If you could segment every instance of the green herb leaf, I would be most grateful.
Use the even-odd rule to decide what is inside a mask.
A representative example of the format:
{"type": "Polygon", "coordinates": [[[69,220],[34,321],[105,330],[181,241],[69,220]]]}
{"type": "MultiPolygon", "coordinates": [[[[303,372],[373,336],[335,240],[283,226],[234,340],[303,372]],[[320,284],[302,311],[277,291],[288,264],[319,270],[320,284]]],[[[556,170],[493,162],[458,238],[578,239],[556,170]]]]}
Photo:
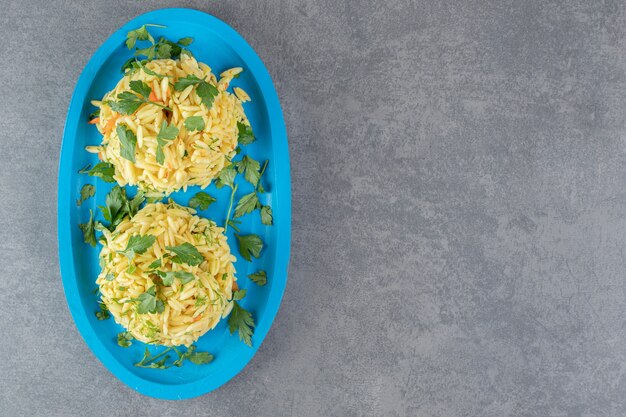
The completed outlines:
{"type": "Polygon", "coordinates": [[[135,254],[143,254],[155,243],[156,239],[154,236],[150,235],[134,235],[129,238],[127,245],[125,250],[118,252],[125,255],[130,260],[134,259],[135,254]]]}
{"type": "Polygon", "coordinates": [[[156,139],[157,141],[156,160],[158,164],[163,165],[165,158],[163,151],[163,147],[170,141],[176,138],[180,130],[173,124],[168,125],[166,121],[163,120],[158,134],[156,139]]]}
{"type": "Polygon", "coordinates": [[[83,238],[85,243],[89,244],[94,247],[96,246],[95,229],[95,224],[92,210],[90,210],[90,217],[88,223],[78,224],[83,233],[83,238]]]}
{"type": "Polygon", "coordinates": [[[260,286],[264,286],[267,282],[267,278],[266,273],[264,270],[259,270],[258,272],[248,275],[249,278],[255,283],[260,286]]]}
{"type": "Polygon", "coordinates": [[[213,355],[208,352],[194,352],[187,356],[188,360],[197,365],[207,364],[213,361],[214,357],[213,355]]]}
{"type": "Polygon", "coordinates": [[[237,168],[239,172],[244,174],[244,178],[254,186],[256,187],[261,176],[260,169],[260,163],[246,155],[242,160],[237,163],[237,168]]]}
{"type": "Polygon", "coordinates": [[[200,210],[207,210],[210,205],[217,200],[206,192],[199,192],[189,200],[189,206],[193,208],[200,208],[200,210]]]}
{"type": "Polygon", "coordinates": [[[109,273],[105,275],[105,279],[108,281],[113,281],[115,279],[115,275],[111,273],[109,273]]]}
{"type": "Polygon", "coordinates": [[[130,332],[126,331],[122,332],[117,335],[117,344],[121,347],[122,347],[126,348],[131,346],[132,345],[132,341],[134,338],[130,332]]]}
{"type": "Polygon", "coordinates": [[[193,42],[193,38],[189,37],[185,37],[180,39],[176,42],[180,45],[184,46],[188,46],[193,42]]]}
{"type": "Polygon", "coordinates": [[[77,201],[77,206],[81,206],[82,202],[95,195],[95,188],[93,185],[89,184],[84,184],[80,191],[80,197],[77,201]]]}
{"type": "Polygon", "coordinates": [[[110,318],[110,314],[108,308],[104,303],[100,302],[99,304],[98,302],[99,307],[99,311],[95,312],[95,315],[98,320],[105,320],[110,318]]]}
{"type": "Polygon", "coordinates": [[[270,206],[262,206],[261,211],[261,220],[262,224],[267,225],[272,225],[273,223],[273,215],[272,210],[270,206]]]}
{"type": "Polygon", "coordinates": [[[185,128],[189,131],[200,131],[204,130],[205,126],[205,124],[204,119],[200,116],[191,116],[187,118],[186,118],[184,122],[185,128]]]}
{"type": "Polygon", "coordinates": [[[131,129],[125,125],[119,124],[116,129],[117,134],[120,141],[120,156],[134,163],[135,161],[135,150],[137,142],[137,137],[131,129]]]}
{"type": "Polygon", "coordinates": [[[164,76],[155,72],[143,65],[141,61],[136,61],[138,66],[143,70],[146,74],[154,76],[160,79],[164,78],[164,76]]]}
{"type": "Polygon", "coordinates": [[[238,134],[238,143],[242,145],[247,145],[252,143],[256,140],[252,130],[251,126],[241,122],[237,122],[238,134]]]}
{"type": "Polygon", "coordinates": [[[152,285],[146,292],[142,294],[137,298],[132,300],[140,303],[137,309],[138,314],[158,313],[162,313],[164,310],[164,303],[156,297],[156,287],[152,285]]]}
{"type": "Polygon", "coordinates": [[[260,207],[260,203],[257,196],[256,192],[252,191],[254,192],[244,195],[240,200],[235,209],[234,218],[240,217],[253,211],[258,207],[260,207]]]}
{"type": "Polygon", "coordinates": [[[182,91],[186,88],[191,85],[196,85],[201,82],[203,81],[203,80],[194,75],[189,75],[185,77],[183,77],[178,79],[174,85],[175,92],[176,91],[182,91]]]}
{"type": "Polygon", "coordinates": [[[247,261],[251,261],[251,256],[258,258],[263,247],[263,242],[260,237],[254,234],[246,235],[241,235],[235,234],[236,238],[238,239],[240,252],[243,258],[247,260],[247,261]]]}
{"type": "Polygon", "coordinates": [[[85,173],[91,176],[102,178],[105,182],[112,183],[116,181],[113,177],[115,173],[115,169],[113,165],[109,163],[105,162],[99,162],[97,165],[90,169],[87,167],[82,169],[79,173],[85,173]]]}
{"type": "Polygon", "coordinates": [[[182,244],[174,247],[166,246],[166,249],[176,254],[171,260],[175,263],[185,263],[191,266],[195,266],[200,264],[204,261],[204,257],[199,252],[196,247],[189,243],[186,242],[182,244]]]}
{"type": "Polygon", "coordinates": [[[100,207],[106,220],[110,222],[109,230],[114,230],[125,217],[128,216],[133,217],[140,205],[145,199],[145,198],[142,192],[138,192],[136,196],[131,200],[128,200],[125,189],[115,185],[105,198],[105,207],[100,207]]]}
{"type": "Polygon", "coordinates": [[[203,81],[196,87],[196,92],[200,98],[202,103],[209,109],[212,107],[214,99],[219,93],[219,92],[215,86],[207,82],[203,81]]]}
{"type": "Polygon", "coordinates": [[[231,334],[238,330],[239,337],[245,344],[251,347],[252,343],[251,339],[255,325],[254,321],[251,314],[240,306],[236,301],[233,301],[234,305],[229,318],[228,323],[229,329],[231,334]]]}
{"type": "Polygon", "coordinates": [[[109,105],[113,111],[125,115],[129,115],[134,113],[145,101],[138,96],[130,92],[123,92],[117,95],[117,101],[109,100],[104,103],[109,105]]]}
{"type": "Polygon", "coordinates": [[[161,259],[157,259],[151,263],[148,267],[149,270],[155,269],[162,266],[162,261],[161,259]]]}
{"type": "Polygon", "coordinates": [[[162,279],[163,284],[170,287],[173,283],[175,278],[178,278],[183,285],[195,279],[195,276],[191,273],[184,271],[178,271],[174,272],[170,271],[166,272],[159,271],[155,271],[162,279]]]}
{"type": "Polygon", "coordinates": [[[240,300],[244,298],[246,294],[247,290],[243,289],[239,290],[238,290],[233,293],[233,300],[240,300]]]}
{"type": "Polygon", "coordinates": [[[152,91],[152,89],[149,85],[142,81],[138,80],[133,80],[135,81],[130,81],[129,86],[131,90],[139,94],[145,98],[147,99],[152,91]]]}
{"type": "Polygon", "coordinates": [[[237,173],[235,169],[232,165],[223,169],[222,169],[218,175],[216,182],[216,187],[221,188],[224,186],[228,186],[232,188],[234,184],[234,180],[237,173]]]}
{"type": "Polygon", "coordinates": [[[172,56],[172,46],[166,43],[159,43],[156,47],[156,58],[161,59],[170,59],[172,56]]]}
{"type": "Polygon", "coordinates": [[[147,30],[147,26],[151,26],[164,27],[157,25],[144,25],[139,28],[128,32],[127,34],[126,45],[128,49],[134,48],[137,41],[145,40],[149,40],[154,44],[154,39],[147,30]]]}
{"type": "Polygon", "coordinates": [[[96,109],[95,111],[91,113],[88,117],[89,122],[90,121],[100,116],[100,109],[96,109]]]}

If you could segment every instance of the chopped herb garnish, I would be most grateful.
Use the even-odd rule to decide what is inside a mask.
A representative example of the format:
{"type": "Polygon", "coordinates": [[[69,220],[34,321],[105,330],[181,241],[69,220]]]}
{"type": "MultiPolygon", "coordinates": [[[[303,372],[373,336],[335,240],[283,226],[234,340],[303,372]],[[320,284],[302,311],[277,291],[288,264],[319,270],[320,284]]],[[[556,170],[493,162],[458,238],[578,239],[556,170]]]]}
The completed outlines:
{"type": "Polygon", "coordinates": [[[256,140],[252,130],[251,126],[241,122],[237,122],[238,134],[238,143],[242,145],[247,145],[252,143],[256,140]]]}
{"type": "Polygon", "coordinates": [[[261,207],[261,205],[258,199],[256,192],[252,191],[254,192],[244,195],[240,200],[235,209],[234,218],[238,218],[255,210],[256,208],[261,207]]]}
{"type": "Polygon", "coordinates": [[[188,348],[186,352],[181,353],[176,347],[169,347],[160,353],[153,356],[147,348],[140,362],[134,364],[134,366],[145,368],[160,369],[167,369],[174,366],[181,367],[184,361],[188,360],[197,365],[209,364],[214,358],[214,356],[208,352],[197,351],[197,347],[193,345],[188,348]],[[173,351],[178,355],[178,359],[168,364],[167,362],[171,356],[167,354],[173,351]]]}
{"type": "Polygon", "coordinates": [[[77,206],[81,206],[82,202],[95,195],[95,188],[93,185],[89,184],[84,184],[80,191],[80,197],[77,201],[77,206]]]}
{"type": "Polygon", "coordinates": [[[246,155],[242,160],[237,163],[237,168],[239,172],[244,174],[244,178],[251,184],[256,187],[261,176],[260,169],[260,163],[246,155]]]}
{"type": "Polygon", "coordinates": [[[224,232],[226,232],[230,223],[230,216],[234,199],[234,196],[237,190],[238,186],[234,186],[231,193],[228,211],[227,212],[226,220],[225,221],[224,232]]]}
{"type": "Polygon", "coordinates": [[[233,292],[233,300],[237,301],[243,299],[245,296],[247,291],[246,289],[243,289],[233,292]]]}
{"type": "Polygon", "coordinates": [[[182,244],[174,247],[166,246],[166,249],[176,254],[177,255],[171,258],[172,262],[177,263],[185,263],[191,266],[195,266],[200,264],[204,261],[204,257],[199,252],[196,247],[189,243],[186,242],[182,244]]]}
{"type": "Polygon", "coordinates": [[[146,252],[148,248],[152,246],[156,240],[155,236],[149,235],[132,235],[129,239],[127,246],[124,250],[118,252],[123,254],[130,260],[134,259],[135,254],[142,254],[146,252]]]}
{"type": "Polygon", "coordinates": [[[231,334],[238,330],[239,337],[247,346],[252,346],[251,338],[255,324],[251,314],[240,306],[236,301],[233,301],[234,304],[228,322],[229,329],[231,334]]]}
{"type": "Polygon", "coordinates": [[[119,124],[116,128],[116,130],[120,143],[120,156],[134,163],[135,161],[135,150],[137,142],[137,138],[134,132],[127,126],[123,124],[119,124]]]}
{"type": "Polygon", "coordinates": [[[193,38],[189,37],[185,37],[180,39],[176,42],[180,45],[184,46],[188,46],[193,42],[193,38]]]}
{"type": "Polygon", "coordinates": [[[102,178],[105,182],[112,183],[116,181],[113,177],[115,173],[115,169],[113,165],[107,162],[100,162],[96,165],[90,169],[90,165],[80,170],[79,173],[85,173],[91,176],[102,178]]]}
{"type": "Polygon", "coordinates": [[[267,282],[267,278],[265,270],[261,270],[257,272],[249,275],[248,276],[253,282],[260,286],[264,286],[267,282]]]}
{"type": "Polygon", "coordinates": [[[272,225],[273,223],[273,217],[272,210],[270,206],[262,206],[261,211],[261,222],[265,225],[272,225]]]}
{"type": "Polygon", "coordinates": [[[228,186],[232,188],[234,184],[234,180],[237,172],[233,165],[225,168],[221,170],[217,178],[216,185],[217,188],[221,188],[224,186],[228,186]]]}
{"type": "Polygon", "coordinates": [[[235,234],[236,238],[238,239],[240,252],[243,258],[247,260],[247,261],[251,261],[251,256],[258,258],[263,247],[263,242],[259,236],[254,234],[247,235],[243,235],[235,234]]]}
{"type": "Polygon", "coordinates": [[[170,286],[173,284],[175,278],[179,279],[179,280],[183,285],[194,280],[195,276],[191,273],[184,271],[180,271],[172,272],[170,271],[166,272],[158,271],[154,271],[162,278],[163,285],[170,286]]]}
{"type": "Polygon", "coordinates": [[[87,223],[79,224],[79,226],[83,233],[83,238],[85,243],[89,244],[94,247],[96,246],[95,229],[95,224],[93,214],[93,212],[90,208],[90,217],[87,223]]]}
{"type": "Polygon", "coordinates": [[[189,200],[189,206],[193,208],[200,208],[200,210],[207,210],[210,205],[217,200],[206,192],[199,192],[189,200]]]}
{"type": "Polygon", "coordinates": [[[185,128],[189,131],[200,131],[204,130],[205,126],[205,124],[204,120],[202,116],[191,116],[187,118],[186,118],[184,122],[185,128]]]}
{"type": "Polygon", "coordinates": [[[163,120],[156,138],[157,142],[156,159],[157,163],[163,165],[165,158],[163,148],[168,142],[176,138],[180,130],[173,124],[168,125],[166,121],[163,120]]]}
{"type": "Polygon", "coordinates": [[[160,259],[158,259],[154,261],[148,266],[148,270],[149,268],[151,270],[162,266],[162,260],[160,259]]]}
{"type": "Polygon", "coordinates": [[[110,314],[108,308],[104,303],[100,302],[98,303],[99,307],[99,311],[95,312],[95,315],[98,320],[105,320],[110,318],[110,314]]]}
{"type": "Polygon", "coordinates": [[[117,344],[121,347],[122,347],[126,348],[131,346],[132,345],[132,341],[134,338],[130,332],[126,331],[122,332],[117,335],[117,344]]]}
{"type": "Polygon", "coordinates": [[[174,85],[174,89],[177,91],[182,91],[191,86],[196,86],[196,93],[208,110],[212,107],[214,98],[219,94],[219,92],[216,87],[203,79],[201,79],[194,75],[190,75],[180,78],[174,85]]]}
{"type": "Polygon", "coordinates": [[[156,297],[156,287],[152,285],[146,292],[142,294],[137,298],[132,300],[140,303],[137,309],[138,314],[158,313],[162,313],[164,310],[164,302],[156,297]]]}

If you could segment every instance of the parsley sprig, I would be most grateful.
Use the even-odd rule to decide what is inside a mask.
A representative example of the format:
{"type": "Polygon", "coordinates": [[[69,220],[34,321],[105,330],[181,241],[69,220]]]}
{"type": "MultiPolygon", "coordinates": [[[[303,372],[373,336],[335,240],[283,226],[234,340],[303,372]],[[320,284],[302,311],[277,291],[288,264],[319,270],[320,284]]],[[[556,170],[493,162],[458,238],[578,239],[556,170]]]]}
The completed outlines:
{"type": "Polygon", "coordinates": [[[191,86],[195,86],[195,90],[202,103],[209,109],[212,107],[214,99],[219,93],[216,87],[212,84],[192,74],[178,79],[174,85],[175,91],[182,91],[191,86]]]}
{"type": "Polygon", "coordinates": [[[156,160],[158,164],[163,165],[165,160],[165,156],[163,151],[163,147],[170,141],[175,139],[179,133],[179,129],[172,123],[168,125],[168,123],[164,120],[163,120],[156,138],[157,142],[156,156],[156,160]]]}
{"type": "Polygon", "coordinates": [[[209,364],[214,358],[214,356],[208,352],[198,351],[195,345],[191,345],[186,352],[182,352],[175,347],[170,347],[158,354],[152,355],[146,347],[143,357],[139,362],[134,364],[134,366],[145,368],[159,369],[163,370],[173,367],[181,367],[186,359],[197,365],[209,364]],[[174,352],[178,357],[178,359],[168,363],[170,357],[169,352],[174,352]]]}
{"type": "Polygon", "coordinates": [[[117,101],[113,100],[108,100],[104,102],[110,106],[113,111],[125,115],[129,115],[135,113],[142,104],[150,104],[171,111],[169,107],[153,101],[149,99],[152,89],[149,85],[140,80],[130,81],[129,85],[132,92],[128,91],[117,94],[117,101]]]}
{"type": "Polygon", "coordinates": [[[237,301],[233,301],[234,304],[228,322],[229,330],[232,335],[237,330],[240,339],[247,345],[251,347],[252,343],[251,338],[254,332],[255,322],[250,312],[241,307],[237,301]]]}

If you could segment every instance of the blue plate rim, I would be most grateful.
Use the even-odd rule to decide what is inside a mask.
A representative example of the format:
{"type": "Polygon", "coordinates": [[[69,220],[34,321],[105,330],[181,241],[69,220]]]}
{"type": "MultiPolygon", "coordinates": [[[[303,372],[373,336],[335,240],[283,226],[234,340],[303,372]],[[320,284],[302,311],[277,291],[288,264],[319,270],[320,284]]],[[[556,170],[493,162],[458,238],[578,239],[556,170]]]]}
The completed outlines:
{"type": "Polygon", "coordinates": [[[237,31],[221,20],[205,12],[186,8],[164,8],[138,15],[113,33],[96,51],[86,65],[78,79],[70,101],[62,141],[58,178],[58,208],[57,221],[60,270],[68,306],[79,332],[96,357],[121,381],[140,393],[154,398],[178,400],[200,396],[218,388],[238,374],[251,360],[266,336],[279,309],[286,285],[291,243],[291,187],[289,155],[286,129],[277,93],[268,71],[254,50],[237,31]],[[273,282],[262,321],[258,323],[255,330],[253,347],[244,349],[245,354],[240,361],[218,377],[207,377],[185,384],[170,385],[144,379],[130,372],[115,359],[97,336],[87,320],[86,312],[81,303],[73,257],[74,250],[71,239],[70,205],[74,200],[71,195],[72,183],[71,161],[82,107],[92,80],[103,63],[124,40],[128,31],[147,23],[160,23],[183,18],[196,24],[211,26],[212,30],[228,42],[237,52],[255,75],[262,91],[267,107],[273,147],[273,158],[280,158],[280,163],[274,164],[276,175],[286,187],[276,186],[274,190],[276,200],[280,201],[280,211],[276,213],[281,219],[277,233],[277,241],[281,243],[275,253],[273,282]]]}

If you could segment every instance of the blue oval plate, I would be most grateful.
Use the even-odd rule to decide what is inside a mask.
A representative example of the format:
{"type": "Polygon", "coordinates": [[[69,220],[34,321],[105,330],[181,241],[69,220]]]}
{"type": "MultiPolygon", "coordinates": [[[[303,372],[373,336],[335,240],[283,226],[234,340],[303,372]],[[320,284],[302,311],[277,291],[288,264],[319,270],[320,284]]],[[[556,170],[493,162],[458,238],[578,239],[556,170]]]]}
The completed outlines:
{"type": "MultiPolygon", "coordinates": [[[[95,53],[81,74],[71,100],[64,132],[59,171],[58,210],[59,254],[63,283],[70,311],[83,338],[101,362],[124,383],[143,394],[161,399],[184,399],[201,395],[217,388],[235,376],[250,361],[266,335],[278,310],[286,283],[290,244],[291,207],[289,160],[286,132],[278,98],[269,74],[256,53],[237,32],[219,19],[198,11],[186,9],[162,9],[139,16],[115,32],[95,53]],[[100,214],[97,206],[102,205],[113,184],[108,184],[97,178],[77,173],[85,165],[98,163],[97,158],[84,150],[85,145],[99,145],[101,137],[96,128],[87,123],[88,116],[94,109],[89,100],[99,99],[121,79],[120,67],[132,54],[124,44],[127,32],[146,24],[159,24],[166,28],[149,27],[150,33],[156,38],[162,36],[175,41],[184,37],[192,37],[195,41],[188,47],[199,61],[207,63],[216,75],[228,68],[240,66],[245,70],[231,85],[243,87],[253,100],[243,105],[258,140],[244,148],[242,152],[259,161],[270,160],[262,180],[267,192],[261,196],[262,203],[273,207],[274,225],[268,226],[261,225],[258,210],[241,218],[241,234],[255,233],[266,243],[259,259],[247,262],[240,256],[232,228],[228,232],[228,242],[238,259],[236,267],[239,286],[248,290],[240,305],[252,313],[257,325],[249,348],[240,341],[237,334],[231,335],[224,319],[217,327],[200,338],[196,346],[215,355],[214,361],[206,365],[196,365],[188,361],[181,367],[163,370],[139,368],[132,365],[142,358],[146,345],[135,340],[129,349],[117,346],[117,334],[124,330],[111,319],[100,321],[95,316],[98,306],[95,280],[99,272],[98,255],[100,244],[95,249],[84,243],[78,224],[88,222],[90,209],[100,214]],[[96,194],[78,207],[76,203],[82,186],[88,183],[96,186],[96,194]],[[260,269],[267,271],[268,283],[264,286],[255,285],[246,276],[260,269]]],[[[217,198],[217,202],[198,214],[214,220],[220,225],[224,223],[230,192],[228,187],[218,189],[213,184],[204,191],[217,198]]],[[[186,191],[170,195],[176,202],[185,205],[200,188],[192,187],[186,191]]],[[[239,187],[235,200],[252,190],[252,186],[237,176],[239,187]]],[[[158,347],[150,347],[152,353],[160,351],[158,347]]],[[[130,194],[134,194],[132,187],[126,187],[130,194]]]]}

